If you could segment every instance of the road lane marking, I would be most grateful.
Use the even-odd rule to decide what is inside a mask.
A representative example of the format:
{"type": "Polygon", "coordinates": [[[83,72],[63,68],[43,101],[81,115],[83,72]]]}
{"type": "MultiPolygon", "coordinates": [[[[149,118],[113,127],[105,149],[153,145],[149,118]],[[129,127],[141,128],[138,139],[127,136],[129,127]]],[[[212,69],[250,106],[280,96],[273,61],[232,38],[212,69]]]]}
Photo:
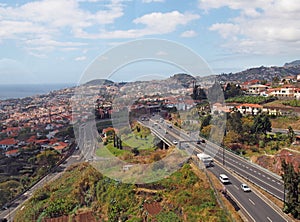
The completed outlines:
{"type": "Polygon", "coordinates": [[[249,198],[249,201],[254,205],[256,204],[249,198]]]}
{"type": "MultiPolygon", "coordinates": [[[[255,179],[260,181],[261,183],[265,184],[270,187],[274,189],[275,190],[279,191],[280,193],[283,191],[275,187],[270,184],[266,183],[267,182],[257,177],[254,177],[255,179]]],[[[251,174],[249,174],[250,173],[242,169],[239,169],[246,174],[244,175],[247,175],[248,173],[250,176],[254,176],[251,174]]],[[[231,165],[229,162],[228,165],[231,165]]],[[[263,176],[265,176],[264,174],[263,176]]]]}
{"type": "Polygon", "coordinates": [[[268,217],[267,216],[268,221],[272,222],[272,220],[268,217]]]}
{"type": "Polygon", "coordinates": [[[235,185],[233,186],[237,189],[240,189],[235,185]]]}

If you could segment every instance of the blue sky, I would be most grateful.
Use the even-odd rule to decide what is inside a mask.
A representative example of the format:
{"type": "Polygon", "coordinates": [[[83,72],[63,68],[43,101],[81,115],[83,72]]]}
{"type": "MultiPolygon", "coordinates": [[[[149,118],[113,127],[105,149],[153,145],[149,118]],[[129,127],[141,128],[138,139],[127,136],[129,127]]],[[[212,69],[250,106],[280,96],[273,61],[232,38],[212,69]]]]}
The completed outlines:
{"type": "MultiPolygon", "coordinates": [[[[250,1],[242,0],[191,0],[187,1],[179,0],[52,0],[30,1],[23,0],[17,1],[0,1],[0,84],[23,83],[77,83],[86,69],[96,58],[113,47],[126,42],[146,38],[153,38],[173,41],[191,49],[204,59],[216,74],[240,71],[250,67],[280,65],[300,58],[300,5],[297,0],[254,0],[250,1]]],[[[120,75],[115,74],[112,80],[121,81],[127,81],[135,78],[139,75],[150,74],[153,67],[152,74],[169,76],[180,70],[176,67],[145,62],[144,66],[139,62],[136,66],[132,64],[119,71],[120,75]]]]}

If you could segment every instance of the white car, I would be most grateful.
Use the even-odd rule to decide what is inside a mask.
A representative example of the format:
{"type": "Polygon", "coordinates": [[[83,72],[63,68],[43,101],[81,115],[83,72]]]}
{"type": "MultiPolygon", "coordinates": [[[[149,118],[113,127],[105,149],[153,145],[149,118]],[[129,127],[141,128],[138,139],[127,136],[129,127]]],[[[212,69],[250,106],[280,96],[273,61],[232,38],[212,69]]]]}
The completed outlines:
{"type": "Polygon", "coordinates": [[[220,181],[224,184],[230,183],[230,181],[228,177],[224,174],[220,174],[219,177],[220,181]]]}
{"type": "Polygon", "coordinates": [[[247,184],[241,184],[241,189],[245,192],[250,192],[251,190],[248,186],[247,184]]]}
{"type": "Polygon", "coordinates": [[[173,140],[173,144],[177,145],[178,143],[178,141],[177,140],[173,140]]]}

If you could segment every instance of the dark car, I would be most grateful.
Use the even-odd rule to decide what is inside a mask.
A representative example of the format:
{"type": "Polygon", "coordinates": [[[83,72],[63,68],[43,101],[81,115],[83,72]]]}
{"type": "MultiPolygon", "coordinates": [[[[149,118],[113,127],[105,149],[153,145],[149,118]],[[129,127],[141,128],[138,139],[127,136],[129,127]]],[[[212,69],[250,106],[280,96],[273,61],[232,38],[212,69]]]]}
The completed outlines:
{"type": "Polygon", "coordinates": [[[199,140],[198,139],[197,144],[205,143],[205,140],[203,139],[199,140]]]}

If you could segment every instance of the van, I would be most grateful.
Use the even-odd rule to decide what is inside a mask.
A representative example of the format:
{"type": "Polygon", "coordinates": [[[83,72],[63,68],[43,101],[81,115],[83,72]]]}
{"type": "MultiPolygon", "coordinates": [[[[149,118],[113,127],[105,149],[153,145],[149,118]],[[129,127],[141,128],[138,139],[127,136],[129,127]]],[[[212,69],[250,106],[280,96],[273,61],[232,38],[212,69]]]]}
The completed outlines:
{"type": "Polygon", "coordinates": [[[230,183],[229,178],[224,174],[220,174],[219,177],[220,181],[224,184],[226,184],[230,183]]]}

